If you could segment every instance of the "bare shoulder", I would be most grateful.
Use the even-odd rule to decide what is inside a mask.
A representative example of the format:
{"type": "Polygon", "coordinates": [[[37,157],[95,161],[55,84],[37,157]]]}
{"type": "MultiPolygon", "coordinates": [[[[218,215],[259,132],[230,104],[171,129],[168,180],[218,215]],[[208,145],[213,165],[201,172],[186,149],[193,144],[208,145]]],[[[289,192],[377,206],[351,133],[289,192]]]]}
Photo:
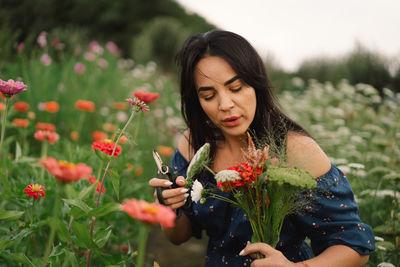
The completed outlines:
{"type": "Polygon", "coordinates": [[[178,144],[178,150],[185,159],[189,162],[193,156],[194,155],[193,148],[189,145],[190,135],[190,130],[188,129],[183,133],[179,139],[178,144]]]}
{"type": "Polygon", "coordinates": [[[312,175],[316,177],[324,174],[330,170],[331,164],[330,160],[315,140],[310,137],[296,132],[290,131],[287,137],[287,158],[289,163],[311,172],[312,175]]]}

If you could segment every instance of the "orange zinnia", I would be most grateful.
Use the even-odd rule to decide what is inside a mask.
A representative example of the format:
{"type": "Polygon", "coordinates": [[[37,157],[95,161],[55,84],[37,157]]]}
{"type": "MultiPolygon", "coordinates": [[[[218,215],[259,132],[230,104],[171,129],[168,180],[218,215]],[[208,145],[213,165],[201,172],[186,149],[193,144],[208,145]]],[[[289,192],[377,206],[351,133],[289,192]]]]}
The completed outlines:
{"type": "Polygon", "coordinates": [[[79,133],[77,131],[73,131],[70,133],[70,137],[73,141],[77,141],[79,138],[79,133]]]}
{"type": "Polygon", "coordinates": [[[13,120],[13,125],[18,126],[16,127],[26,128],[29,124],[29,120],[27,119],[23,119],[17,118],[13,120]]]}
{"type": "Polygon", "coordinates": [[[92,168],[83,163],[76,164],[62,160],[58,161],[56,159],[49,157],[40,160],[40,162],[48,171],[52,175],[57,179],[62,182],[67,183],[74,182],[78,180],[86,178],[90,176],[92,172],[92,168]]]}
{"type": "Polygon", "coordinates": [[[163,146],[161,145],[157,147],[158,152],[162,155],[165,156],[173,156],[171,155],[175,152],[174,151],[171,147],[167,146],[163,146]]]}
{"type": "Polygon", "coordinates": [[[79,109],[84,111],[88,111],[93,112],[95,108],[94,102],[86,100],[79,100],[75,103],[75,107],[79,109]]]}
{"type": "MultiPolygon", "coordinates": [[[[94,150],[96,149],[103,152],[111,156],[115,146],[115,143],[112,141],[108,139],[104,139],[106,140],[98,140],[94,142],[93,141],[92,148],[94,150]]],[[[116,159],[117,158],[121,151],[121,146],[117,145],[117,146],[113,155],[116,159]]]]}
{"type": "Polygon", "coordinates": [[[50,123],[45,123],[39,122],[36,124],[36,128],[37,130],[48,131],[55,131],[56,129],[55,125],[50,123]]]}
{"type": "Polygon", "coordinates": [[[146,201],[134,199],[128,199],[130,200],[125,200],[123,204],[121,204],[121,210],[125,212],[133,218],[151,224],[159,224],[165,227],[173,227],[175,222],[176,214],[169,208],[160,204],[146,202],[146,201]]]}
{"type": "Polygon", "coordinates": [[[140,91],[135,91],[134,94],[134,96],[138,98],[140,100],[148,104],[156,100],[159,96],[159,94],[157,93],[148,92],[140,91]]]}
{"type": "Polygon", "coordinates": [[[6,110],[4,109],[6,108],[5,103],[4,105],[1,101],[0,103],[0,111],[6,110]]]}
{"type": "Polygon", "coordinates": [[[45,190],[45,189],[42,185],[36,184],[29,184],[24,190],[28,196],[30,199],[30,197],[34,197],[35,200],[39,198],[39,196],[44,197],[46,193],[45,190]]]}
{"type": "MultiPolygon", "coordinates": [[[[102,184],[99,180],[98,182],[94,176],[90,176],[88,179],[90,185],[92,185],[96,183],[97,183],[96,192],[100,192],[101,184],[102,184]]],[[[101,194],[105,193],[105,186],[103,186],[101,193],[101,194]]]]}
{"type": "Polygon", "coordinates": [[[49,101],[51,102],[45,102],[44,105],[44,110],[48,112],[53,113],[58,112],[59,108],[59,104],[58,103],[54,101],[49,101]]]}
{"type": "Polygon", "coordinates": [[[17,102],[15,102],[13,106],[14,109],[20,112],[23,112],[29,110],[29,104],[25,102],[21,101],[17,102]]]}
{"type": "Polygon", "coordinates": [[[114,102],[112,106],[114,109],[121,110],[126,110],[127,108],[127,104],[123,102],[116,102],[115,103],[114,102]]]}
{"type": "Polygon", "coordinates": [[[95,131],[92,133],[92,137],[95,141],[99,140],[103,140],[108,138],[107,134],[101,131],[95,131]]]}
{"type": "Polygon", "coordinates": [[[47,140],[49,144],[53,145],[59,139],[59,135],[57,133],[49,131],[43,131],[39,130],[35,132],[34,137],[36,139],[43,142],[47,140]]]}

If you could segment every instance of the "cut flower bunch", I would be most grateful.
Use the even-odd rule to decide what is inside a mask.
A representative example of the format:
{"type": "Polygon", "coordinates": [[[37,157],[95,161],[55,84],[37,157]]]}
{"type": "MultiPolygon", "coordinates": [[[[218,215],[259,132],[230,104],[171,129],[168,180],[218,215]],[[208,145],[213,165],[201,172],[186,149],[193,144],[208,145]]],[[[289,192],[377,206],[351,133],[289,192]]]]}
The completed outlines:
{"type": "Polygon", "coordinates": [[[275,247],[279,239],[279,235],[286,215],[298,212],[304,207],[304,201],[298,201],[302,190],[308,189],[316,187],[316,180],[309,172],[296,167],[292,167],[276,158],[270,158],[269,153],[269,146],[266,146],[262,149],[256,149],[253,141],[248,133],[248,146],[247,151],[242,150],[245,161],[220,172],[215,173],[205,164],[208,157],[209,146],[208,142],[201,148],[197,152],[188,168],[188,184],[193,184],[191,194],[193,202],[197,202],[204,203],[208,197],[219,199],[227,202],[240,208],[245,212],[250,223],[253,233],[252,242],[263,242],[275,247]],[[191,166],[196,166],[196,173],[199,173],[204,167],[213,173],[216,181],[217,188],[204,188],[199,184],[198,180],[192,181],[194,176],[191,166]],[[230,192],[234,198],[230,198],[218,193],[219,190],[225,192],[230,192]]]}

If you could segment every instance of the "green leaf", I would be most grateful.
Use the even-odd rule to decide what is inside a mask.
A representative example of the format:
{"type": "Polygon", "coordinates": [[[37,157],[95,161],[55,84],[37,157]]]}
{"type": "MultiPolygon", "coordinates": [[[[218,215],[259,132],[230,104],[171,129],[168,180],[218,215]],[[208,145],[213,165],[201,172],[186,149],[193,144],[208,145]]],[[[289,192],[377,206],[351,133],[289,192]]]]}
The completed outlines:
{"type": "Polygon", "coordinates": [[[16,261],[25,265],[35,267],[37,266],[33,264],[25,254],[21,253],[14,253],[9,255],[16,261]]]}
{"type": "Polygon", "coordinates": [[[63,199],[64,202],[69,205],[77,207],[86,213],[88,213],[91,209],[85,202],[79,199],[63,199]]]}
{"type": "Polygon", "coordinates": [[[2,211],[0,211],[0,220],[15,220],[21,217],[24,213],[24,211],[14,211],[8,210],[10,211],[4,210],[2,211]]]}
{"type": "Polygon", "coordinates": [[[65,267],[63,266],[79,267],[77,259],[74,253],[66,249],[64,249],[65,255],[66,255],[64,263],[62,266],[65,267]]]}
{"type": "Polygon", "coordinates": [[[119,174],[115,171],[113,170],[109,170],[109,174],[110,174],[114,190],[114,191],[116,195],[118,200],[119,200],[119,192],[120,182],[120,178],[119,174]]]}
{"type": "Polygon", "coordinates": [[[70,184],[67,184],[64,186],[66,194],[69,199],[76,199],[78,194],[77,193],[74,187],[70,184]]]}
{"type": "Polygon", "coordinates": [[[396,248],[394,244],[390,242],[386,241],[379,241],[381,242],[376,242],[375,245],[376,249],[381,249],[383,248],[385,250],[392,251],[396,250],[396,248]]]}
{"type": "Polygon", "coordinates": [[[111,202],[92,210],[88,213],[88,215],[93,216],[100,217],[108,214],[115,211],[119,211],[120,209],[120,205],[119,203],[111,202]]]}
{"type": "Polygon", "coordinates": [[[72,229],[77,239],[83,243],[85,248],[97,249],[98,248],[96,244],[90,235],[88,227],[75,221],[72,224],[72,229]]]}
{"type": "Polygon", "coordinates": [[[69,232],[68,231],[67,226],[63,223],[62,222],[58,225],[57,232],[57,237],[63,242],[69,242],[71,241],[71,237],[69,232]]]}
{"type": "Polygon", "coordinates": [[[16,143],[15,157],[15,161],[18,162],[20,157],[21,157],[22,153],[21,147],[18,141],[16,143]]]}
{"type": "Polygon", "coordinates": [[[19,233],[11,238],[14,242],[16,244],[20,242],[21,240],[30,235],[33,231],[29,229],[22,229],[19,233]]]}
{"type": "Polygon", "coordinates": [[[105,229],[96,233],[96,244],[97,244],[99,248],[101,248],[105,245],[109,238],[112,232],[111,226],[110,226],[105,229]]]}
{"type": "Polygon", "coordinates": [[[0,243],[0,252],[9,247],[13,245],[13,242],[10,240],[1,240],[0,243]]]}
{"type": "Polygon", "coordinates": [[[86,198],[87,196],[91,195],[91,194],[96,186],[98,185],[96,183],[92,185],[88,187],[87,187],[80,191],[77,198],[82,200],[86,198]]]}
{"type": "Polygon", "coordinates": [[[93,150],[95,151],[95,153],[98,157],[100,159],[105,162],[107,162],[111,160],[112,158],[112,157],[105,153],[97,149],[93,150]]]}

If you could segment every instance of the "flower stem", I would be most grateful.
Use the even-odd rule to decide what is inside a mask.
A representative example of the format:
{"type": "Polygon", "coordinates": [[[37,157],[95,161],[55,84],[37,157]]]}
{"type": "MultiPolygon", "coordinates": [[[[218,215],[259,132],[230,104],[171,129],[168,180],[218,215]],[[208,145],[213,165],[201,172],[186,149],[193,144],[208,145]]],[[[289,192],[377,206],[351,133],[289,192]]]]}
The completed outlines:
{"type": "Polygon", "coordinates": [[[139,241],[138,248],[138,252],[137,267],[142,267],[144,266],[145,256],[146,244],[149,231],[149,227],[147,225],[143,224],[142,224],[139,230],[139,238],[138,236],[139,241]]]}
{"type": "MultiPolygon", "coordinates": [[[[48,144],[47,141],[43,141],[45,142],[42,142],[41,153],[41,158],[43,159],[47,157],[48,144]]],[[[40,182],[43,183],[44,173],[45,169],[42,165],[40,176],[40,182]]]]}
{"type": "Polygon", "coordinates": [[[47,265],[49,258],[50,252],[51,252],[55,236],[55,233],[58,226],[58,216],[61,208],[60,207],[60,195],[59,186],[56,186],[55,202],[53,208],[53,215],[51,223],[51,227],[50,234],[43,259],[42,264],[43,267],[47,266],[47,265]]]}
{"type": "Polygon", "coordinates": [[[5,108],[2,115],[2,125],[1,130],[0,147],[0,155],[2,155],[3,151],[3,144],[5,132],[6,125],[6,121],[8,105],[9,97],[6,97],[5,100],[5,108]]]}

